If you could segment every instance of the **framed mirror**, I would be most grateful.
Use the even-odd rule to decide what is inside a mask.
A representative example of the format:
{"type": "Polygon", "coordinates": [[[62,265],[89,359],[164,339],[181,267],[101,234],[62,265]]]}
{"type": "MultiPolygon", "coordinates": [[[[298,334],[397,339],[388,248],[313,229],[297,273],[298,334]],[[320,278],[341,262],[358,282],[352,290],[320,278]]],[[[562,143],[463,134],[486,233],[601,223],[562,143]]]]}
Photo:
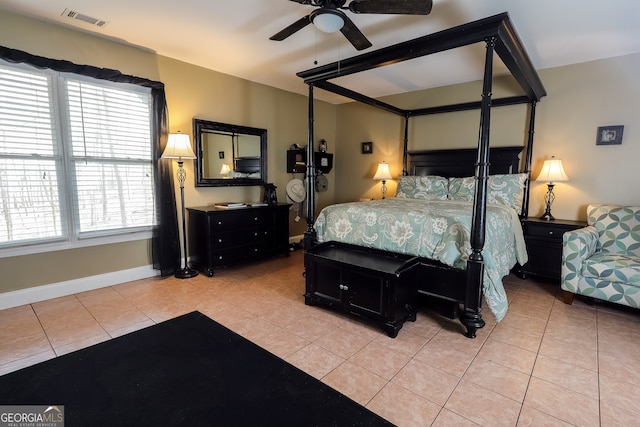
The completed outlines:
{"type": "Polygon", "coordinates": [[[197,158],[196,175],[196,187],[229,186],[249,186],[264,185],[267,181],[267,130],[263,129],[209,121],[193,118],[193,127],[197,158]]]}

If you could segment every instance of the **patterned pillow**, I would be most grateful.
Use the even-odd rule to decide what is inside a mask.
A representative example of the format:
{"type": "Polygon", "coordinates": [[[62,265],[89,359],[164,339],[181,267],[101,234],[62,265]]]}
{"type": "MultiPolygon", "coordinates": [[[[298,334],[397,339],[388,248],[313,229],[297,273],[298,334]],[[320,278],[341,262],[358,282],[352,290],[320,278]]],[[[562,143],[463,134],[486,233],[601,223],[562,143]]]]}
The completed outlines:
{"type": "Polygon", "coordinates": [[[463,178],[456,177],[452,178],[449,178],[449,194],[448,198],[451,200],[464,201],[473,201],[474,197],[475,189],[475,177],[465,177],[463,178]]]}
{"type": "MultiPolygon", "coordinates": [[[[488,203],[500,204],[512,207],[519,214],[521,214],[524,194],[524,184],[528,175],[523,173],[519,174],[489,175],[487,186],[487,199],[488,203]]],[[[475,193],[475,177],[466,177],[462,178],[449,178],[449,200],[473,201],[475,193]]]]}
{"type": "Polygon", "coordinates": [[[405,198],[431,200],[446,200],[448,191],[448,182],[447,178],[436,176],[400,176],[396,192],[396,197],[401,198],[405,198]]]}
{"type": "Polygon", "coordinates": [[[490,175],[488,182],[488,187],[487,202],[510,206],[520,215],[522,211],[522,205],[524,196],[525,182],[527,178],[527,173],[516,174],[490,175]]]}

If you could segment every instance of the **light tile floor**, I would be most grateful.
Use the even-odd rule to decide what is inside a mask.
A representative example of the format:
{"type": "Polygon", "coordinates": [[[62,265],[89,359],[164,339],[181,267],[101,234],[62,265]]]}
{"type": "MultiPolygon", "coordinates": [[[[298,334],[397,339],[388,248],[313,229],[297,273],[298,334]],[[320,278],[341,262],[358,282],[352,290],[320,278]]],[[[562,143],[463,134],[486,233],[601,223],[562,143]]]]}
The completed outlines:
{"type": "Polygon", "coordinates": [[[496,325],[490,313],[485,313],[486,327],[479,331],[476,340],[463,337],[461,324],[422,309],[415,323],[407,322],[394,340],[376,327],[325,309],[304,305],[303,252],[297,251],[287,258],[277,258],[241,267],[217,271],[213,279],[202,275],[186,280],[156,278],[137,281],[0,311],[0,375],[131,332],[197,309],[338,390],[399,426],[640,426],[640,311],[599,303],[591,305],[577,298],[572,306],[564,305],[558,297],[559,285],[531,279],[521,280],[513,275],[504,279],[511,306],[505,319],[496,325]]]}

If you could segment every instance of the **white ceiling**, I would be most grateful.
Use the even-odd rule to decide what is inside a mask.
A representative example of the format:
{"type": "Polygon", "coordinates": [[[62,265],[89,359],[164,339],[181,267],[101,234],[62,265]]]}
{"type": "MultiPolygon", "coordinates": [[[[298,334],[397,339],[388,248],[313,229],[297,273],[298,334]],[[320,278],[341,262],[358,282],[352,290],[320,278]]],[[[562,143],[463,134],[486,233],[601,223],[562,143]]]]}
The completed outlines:
{"type": "MultiPolygon", "coordinates": [[[[310,25],[281,42],[268,40],[271,36],[311,11],[313,7],[285,0],[0,0],[0,8],[77,29],[151,50],[162,55],[260,83],[303,94],[307,94],[307,88],[295,72],[329,63],[471,21],[504,12],[508,13],[535,66],[539,69],[640,52],[640,0],[435,0],[431,14],[423,16],[348,14],[374,46],[361,52],[356,51],[341,33],[328,34],[320,32],[310,25]],[[61,16],[65,8],[107,22],[102,28],[61,16]]],[[[345,78],[338,83],[374,97],[482,79],[483,45],[441,53],[400,66],[396,65],[345,78]]],[[[316,91],[316,98],[338,103],[345,99],[323,91],[316,91]]]]}

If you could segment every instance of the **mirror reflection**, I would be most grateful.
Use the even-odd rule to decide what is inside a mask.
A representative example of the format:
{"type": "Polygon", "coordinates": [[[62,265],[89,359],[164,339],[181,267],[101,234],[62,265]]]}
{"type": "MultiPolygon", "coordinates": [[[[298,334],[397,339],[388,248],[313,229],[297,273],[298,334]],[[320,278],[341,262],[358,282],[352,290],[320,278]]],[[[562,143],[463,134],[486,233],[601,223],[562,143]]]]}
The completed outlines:
{"type": "Polygon", "coordinates": [[[262,185],[266,180],[266,130],[262,129],[194,119],[194,137],[196,142],[197,158],[197,186],[262,185]]]}

